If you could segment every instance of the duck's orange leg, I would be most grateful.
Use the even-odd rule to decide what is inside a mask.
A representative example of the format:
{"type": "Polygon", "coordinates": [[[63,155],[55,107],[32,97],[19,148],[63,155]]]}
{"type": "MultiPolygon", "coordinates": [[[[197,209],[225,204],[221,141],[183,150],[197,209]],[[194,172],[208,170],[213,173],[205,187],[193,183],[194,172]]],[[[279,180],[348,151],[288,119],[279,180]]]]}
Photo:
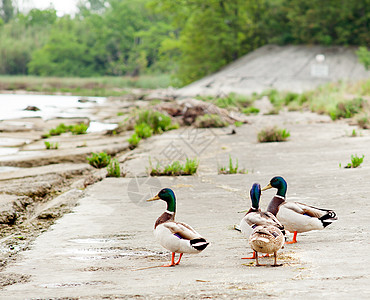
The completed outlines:
{"type": "Polygon", "coordinates": [[[183,255],[183,253],[180,253],[180,255],[178,261],[174,264],[177,265],[179,264],[181,259],[183,255]]]}
{"type": "MultiPolygon", "coordinates": [[[[175,254],[173,251],[172,254],[171,263],[168,265],[163,265],[160,267],[170,267],[175,265],[174,258],[175,260],[175,254]]],[[[181,253],[180,258],[177,264],[178,264],[181,258],[182,254],[181,253]]]]}
{"type": "Polygon", "coordinates": [[[243,257],[240,259],[256,259],[256,252],[254,251],[252,256],[250,257],[243,257]]]}
{"type": "Polygon", "coordinates": [[[297,231],[294,231],[293,240],[292,241],[286,242],[286,244],[290,244],[297,243],[297,238],[296,240],[297,236],[297,231]]]}

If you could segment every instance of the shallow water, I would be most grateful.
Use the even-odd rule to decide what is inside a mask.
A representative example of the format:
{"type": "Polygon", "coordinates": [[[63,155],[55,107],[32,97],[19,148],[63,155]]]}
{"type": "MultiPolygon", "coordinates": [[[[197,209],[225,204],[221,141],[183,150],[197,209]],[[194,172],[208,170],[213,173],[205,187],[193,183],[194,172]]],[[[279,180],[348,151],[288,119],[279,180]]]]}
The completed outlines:
{"type": "Polygon", "coordinates": [[[83,98],[89,101],[78,102],[83,97],[77,96],[42,95],[0,94],[0,103],[2,108],[0,112],[0,120],[35,117],[40,117],[44,119],[50,119],[58,117],[66,118],[87,116],[88,112],[84,111],[84,109],[92,107],[95,105],[99,105],[104,103],[106,99],[101,97],[93,97],[83,98]],[[34,106],[41,110],[38,111],[27,111],[25,110],[27,106],[34,106]]]}

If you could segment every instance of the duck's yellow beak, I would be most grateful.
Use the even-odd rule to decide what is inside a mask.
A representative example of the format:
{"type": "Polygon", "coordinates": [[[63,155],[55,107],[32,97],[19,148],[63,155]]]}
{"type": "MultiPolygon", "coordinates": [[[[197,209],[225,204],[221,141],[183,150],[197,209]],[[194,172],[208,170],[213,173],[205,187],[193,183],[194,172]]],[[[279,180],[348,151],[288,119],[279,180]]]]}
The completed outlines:
{"type": "Polygon", "coordinates": [[[160,197],[157,195],[155,196],[154,197],[147,200],[145,201],[151,201],[160,200],[160,197]]]}
{"type": "Polygon", "coordinates": [[[264,191],[272,188],[271,184],[269,183],[268,185],[261,189],[261,191],[264,191]]]}

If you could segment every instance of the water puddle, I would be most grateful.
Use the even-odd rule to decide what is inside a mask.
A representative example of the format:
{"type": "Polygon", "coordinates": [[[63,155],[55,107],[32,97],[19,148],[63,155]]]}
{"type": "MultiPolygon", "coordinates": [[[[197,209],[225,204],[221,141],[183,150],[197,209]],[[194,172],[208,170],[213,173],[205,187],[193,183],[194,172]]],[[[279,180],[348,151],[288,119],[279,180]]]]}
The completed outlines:
{"type": "Polygon", "coordinates": [[[135,250],[128,248],[114,247],[109,248],[92,248],[74,249],[70,249],[65,252],[69,257],[69,259],[81,261],[89,261],[102,260],[113,259],[141,257],[156,257],[160,256],[161,257],[166,256],[166,253],[154,251],[146,250],[135,250]]]}
{"type": "Polygon", "coordinates": [[[90,121],[89,129],[88,127],[87,132],[91,133],[94,132],[101,132],[107,130],[113,130],[117,128],[118,126],[118,124],[112,123],[105,123],[93,121],[91,123],[90,121]]]}

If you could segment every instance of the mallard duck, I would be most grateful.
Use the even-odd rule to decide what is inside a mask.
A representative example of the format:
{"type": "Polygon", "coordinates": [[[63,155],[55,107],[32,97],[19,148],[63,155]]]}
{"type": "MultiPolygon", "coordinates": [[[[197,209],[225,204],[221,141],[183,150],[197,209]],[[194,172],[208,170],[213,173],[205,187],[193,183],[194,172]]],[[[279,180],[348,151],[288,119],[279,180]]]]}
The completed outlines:
{"type": "Polygon", "coordinates": [[[163,267],[168,267],[178,265],[184,253],[199,253],[205,249],[209,244],[205,239],[190,226],[184,223],[175,221],[176,203],[175,193],[169,188],[164,188],[154,197],[146,201],[163,200],[167,203],[167,210],[156,220],[154,228],[154,234],[156,239],[163,247],[172,252],[172,257],[170,265],[163,265],[163,267]],[[175,264],[175,252],[180,254],[178,261],[175,264]]]}
{"type": "Polygon", "coordinates": [[[313,230],[320,230],[329,225],[337,219],[335,212],[331,210],[318,208],[297,202],[286,202],[285,197],[287,189],[287,184],[283,177],[277,176],[272,178],[269,184],[261,190],[264,191],[271,188],[276,188],[277,192],[269,204],[267,210],[276,216],[279,221],[284,225],[285,229],[291,232],[294,232],[293,240],[290,242],[286,242],[289,244],[297,242],[297,233],[307,232],[313,230]]]}
{"type": "MultiPolygon", "coordinates": [[[[239,228],[245,237],[249,238],[255,227],[262,225],[270,225],[274,226],[278,228],[285,234],[284,227],[272,213],[268,212],[262,212],[259,206],[260,197],[261,193],[261,187],[259,183],[254,183],[250,191],[250,196],[252,204],[251,208],[247,212],[243,219],[241,220],[239,228]]],[[[256,253],[254,252],[252,257],[244,257],[241,259],[254,259],[256,253]]]]}
{"type": "Polygon", "coordinates": [[[270,254],[274,253],[274,264],[271,266],[281,266],[277,264],[277,251],[281,249],[284,244],[285,239],[284,235],[280,229],[275,226],[271,225],[262,225],[255,227],[252,233],[249,238],[249,243],[252,249],[254,250],[256,262],[256,266],[261,266],[258,261],[258,252],[270,254]]]}

